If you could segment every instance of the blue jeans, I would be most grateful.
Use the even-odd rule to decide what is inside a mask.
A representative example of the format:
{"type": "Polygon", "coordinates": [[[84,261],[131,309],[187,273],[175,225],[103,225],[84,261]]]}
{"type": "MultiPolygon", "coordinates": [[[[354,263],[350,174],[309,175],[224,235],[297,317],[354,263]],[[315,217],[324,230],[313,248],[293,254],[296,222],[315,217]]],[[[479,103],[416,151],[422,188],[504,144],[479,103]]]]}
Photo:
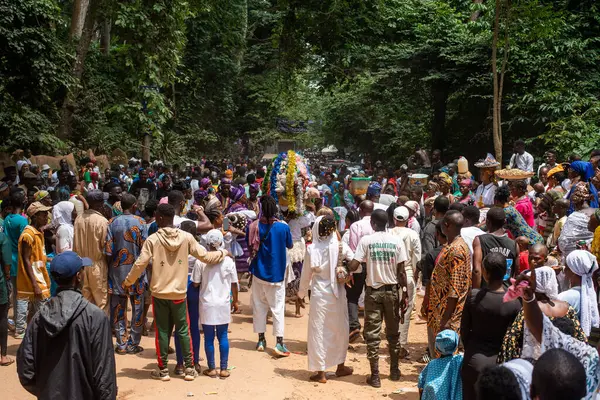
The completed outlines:
{"type": "MultiPolygon", "coordinates": [[[[199,316],[199,288],[194,287],[188,276],[187,299],[187,305],[189,321],[189,326],[193,352],[193,360],[194,364],[198,364],[200,343],[199,316]]],[[[177,363],[179,365],[183,365],[183,357],[180,344],[179,337],[175,334],[175,343],[177,363]]]]}
{"type": "Polygon", "coordinates": [[[13,294],[13,308],[15,328],[15,332],[17,335],[25,332],[27,320],[28,309],[29,305],[29,301],[25,299],[17,299],[17,289],[16,276],[11,276],[11,282],[13,294]]]}
{"type": "Polygon", "coordinates": [[[214,345],[215,333],[219,342],[220,362],[220,370],[227,370],[228,366],[229,343],[228,340],[228,324],[218,325],[206,325],[202,324],[205,338],[205,346],[204,344],[207,359],[208,369],[215,369],[215,349],[214,345]]]}

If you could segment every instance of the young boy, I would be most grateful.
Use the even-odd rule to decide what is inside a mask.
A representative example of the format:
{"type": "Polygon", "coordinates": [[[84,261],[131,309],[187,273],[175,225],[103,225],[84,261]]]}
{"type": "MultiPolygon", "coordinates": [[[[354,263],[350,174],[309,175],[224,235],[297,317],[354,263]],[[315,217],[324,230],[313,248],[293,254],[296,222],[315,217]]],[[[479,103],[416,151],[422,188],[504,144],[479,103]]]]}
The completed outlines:
{"type": "MultiPolygon", "coordinates": [[[[235,263],[230,257],[225,257],[223,261],[213,264],[196,262],[192,273],[191,280],[196,288],[200,287],[199,315],[205,337],[205,349],[208,369],[203,371],[204,375],[214,378],[218,376],[223,379],[229,377],[228,364],[229,345],[228,338],[228,325],[231,321],[230,293],[233,293],[233,302],[237,305],[238,297],[238,281],[235,263]],[[214,340],[216,336],[219,342],[220,362],[220,370],[218,374],[216,369],[214,340]]],[[[217,251],[223,247],[223,235],[220,230],[214,229],[205,234],[205,238],[209,251],[217,251]]]]}
{"type": "Polygon", "coordinates": [[[530,243],[529,238],[522,236],[516,238],[516,242],[519,248],[519,273],[529,269],[529,247],[530,243]]]}
{"type": "Polygon", "coordinates": [[[454,355],[458,347],[459,341],[459,336],[454,330],[447,329],[439,332],[435,339],[435,348],[440,354],[440,358],[434,359],[430,361],[420,374],[418,384],[420,398],[429,399],[442,399],[455,400],[462,399],[462,380],[460,375],[463,359],[463,355],[454,355]]]}
{"type": "Polygon", "coordinates": [[[567,218],[566,214],[570,205],[569,200],[563,198],[557,200],[554,204],[552,212],[556,215],[557,220],[554,226],[554,229],[551,237],[548,241],[548,244],[551,250],[557,245],[558,238],[559,238],[567,218]]]}

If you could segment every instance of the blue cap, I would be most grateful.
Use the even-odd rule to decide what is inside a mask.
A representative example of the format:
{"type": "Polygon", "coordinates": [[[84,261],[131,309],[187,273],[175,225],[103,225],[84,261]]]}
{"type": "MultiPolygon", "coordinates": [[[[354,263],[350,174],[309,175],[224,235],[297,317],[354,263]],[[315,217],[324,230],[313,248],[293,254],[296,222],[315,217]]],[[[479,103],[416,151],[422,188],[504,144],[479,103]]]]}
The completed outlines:
{"type": "Polygon", "coordinates": [[[69,278],[74,276],[80,271],[83,266],[92,266],[92,260],[88,258],[81,258],[77,253],[70,251],[66,251],[55,256],[50,265],[50,271],[52,275],[62,278],[69,278]]]}

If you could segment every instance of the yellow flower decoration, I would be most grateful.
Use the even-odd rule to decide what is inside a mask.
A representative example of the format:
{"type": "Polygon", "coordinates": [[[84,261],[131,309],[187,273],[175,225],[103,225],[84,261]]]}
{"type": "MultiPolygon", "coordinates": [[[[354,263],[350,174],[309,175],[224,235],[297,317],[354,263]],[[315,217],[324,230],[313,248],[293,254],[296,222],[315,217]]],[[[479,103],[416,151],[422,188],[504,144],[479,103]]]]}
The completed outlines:
{"type": "Polygon", "coordinates": [[[293,150],[289,150],[287,154],[287,167],[286,174],[287,172],[286,181],[286,197],[288,201],[288,210],[292,212],[296,212],[296,199],[294,189],[296,170],[296,155],[293,150]]]}

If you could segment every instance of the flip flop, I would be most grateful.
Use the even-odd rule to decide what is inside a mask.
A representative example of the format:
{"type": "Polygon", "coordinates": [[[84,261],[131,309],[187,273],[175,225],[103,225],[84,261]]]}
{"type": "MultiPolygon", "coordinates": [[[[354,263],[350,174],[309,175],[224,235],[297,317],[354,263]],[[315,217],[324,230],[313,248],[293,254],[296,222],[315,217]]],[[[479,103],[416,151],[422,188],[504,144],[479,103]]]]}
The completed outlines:
{"type": "Polygon", "coordinates": [[[0,366],[5,367],[10,365],[14,363],[16,361],[13,359],[9,359],[9,361],[4,363],[0,363],[0,366]]]}

